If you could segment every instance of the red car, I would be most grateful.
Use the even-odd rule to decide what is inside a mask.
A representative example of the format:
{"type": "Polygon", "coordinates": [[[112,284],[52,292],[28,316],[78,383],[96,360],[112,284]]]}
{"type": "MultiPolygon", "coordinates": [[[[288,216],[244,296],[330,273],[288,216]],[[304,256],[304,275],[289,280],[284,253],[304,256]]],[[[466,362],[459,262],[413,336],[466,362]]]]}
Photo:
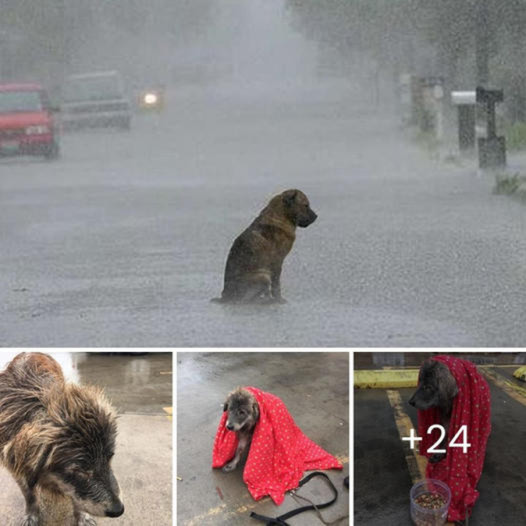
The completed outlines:
{"type": "Polygon", "coordinates": [[[9,155],[41,155],[49,159],[57,158],[59,154],[58,126],[53,114],[54,110],[51,106],[47,93],[43,87],[37,84],[0,84],[0,156],[9,155]]]}

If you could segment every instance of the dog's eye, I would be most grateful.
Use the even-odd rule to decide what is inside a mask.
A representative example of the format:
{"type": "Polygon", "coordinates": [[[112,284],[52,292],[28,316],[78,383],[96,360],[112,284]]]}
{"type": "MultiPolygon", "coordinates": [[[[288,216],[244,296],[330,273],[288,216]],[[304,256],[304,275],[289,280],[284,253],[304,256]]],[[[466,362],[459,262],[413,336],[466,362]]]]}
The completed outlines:
{"type": "Polygon", "coordinates": [[[93,471],[91,470],[85,470],[80,467],[76,466],[72,466],[74,467],[67,468],[65,472],[67,475],[72,476],[76,478],[85,479],[91,478],[93,475],[93,471]]]}

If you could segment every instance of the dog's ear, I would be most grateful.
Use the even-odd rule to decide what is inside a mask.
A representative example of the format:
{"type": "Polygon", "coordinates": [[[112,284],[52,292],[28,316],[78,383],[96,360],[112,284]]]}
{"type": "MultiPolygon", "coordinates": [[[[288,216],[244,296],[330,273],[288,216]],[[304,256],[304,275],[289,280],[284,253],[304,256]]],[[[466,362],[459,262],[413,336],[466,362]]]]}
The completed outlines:
{"type": "Polygon", "coordinates": [[[257,402],[255,402],[253,404],[253,408],[254,420],[256,423],[259,419],[260,414],[259,410],[259,407],[257,402]]]}
{"type": "Polygon", "coordinates": [[[283,203],[287,206],[292,206],[296,198],[297,194],[297,190],[287,190],[289,191],[285,191],[282,195],[282,199],[283,203]]]}
{"type": "Polygon", "coordinates": [[[451,401],[458,393],[458,387],[454,378],[447,365],[443,364],[439,362],[434,362],[438,364],[435,368],[434,373],[436,375],[437,385],[438,385],[439,397],[442,401],[447,402],[451,401]]]}

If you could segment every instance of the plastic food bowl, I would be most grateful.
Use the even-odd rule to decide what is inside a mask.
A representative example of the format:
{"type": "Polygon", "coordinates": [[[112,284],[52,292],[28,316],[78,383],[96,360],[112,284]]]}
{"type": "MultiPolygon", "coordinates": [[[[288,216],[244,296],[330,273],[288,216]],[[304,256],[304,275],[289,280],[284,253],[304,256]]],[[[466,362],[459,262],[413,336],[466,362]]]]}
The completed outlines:
{"type": "Polygon", "coordinates": [[[441,481],[434,479],[426,479],[417,483],[411,488],[410,493],[411,518],[416,526],[441,526],[446,523],[451,497],[451,492],[448,486],[441,481]]]}

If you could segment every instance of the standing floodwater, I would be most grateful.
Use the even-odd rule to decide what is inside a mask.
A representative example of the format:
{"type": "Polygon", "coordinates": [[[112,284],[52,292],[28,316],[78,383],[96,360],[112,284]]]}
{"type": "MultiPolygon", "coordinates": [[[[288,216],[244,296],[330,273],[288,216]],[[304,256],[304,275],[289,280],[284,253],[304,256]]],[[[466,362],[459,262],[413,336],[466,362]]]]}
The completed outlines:
{"type": "MultiPolygon", "coordinates": [[[[322,17],[315,2],[272,1],[192,2],[156,2],[150,7],[131,1],[118,13],[110,6],[72,8],[66,13],[76,24],[52,26],[70,43],[65,49],[58,38],[37,53],[31,34],[14,23],[1,34],[17,47],[2,46],[2,76],[49,83],[67,75],[117,70],[125,80],[132,118],[130,131],[99,127],[61,135],[61,158],[53,162],[23,157],[0,158],[0,288],[3,300],[0,315],[0,345],[174,346],[278,346],[522,346],[526,336],[524,282],[526,209],[520,202],[492,194],[493,178],[478,175],[473,160],[444,155],[429,138],[401,127],[396,80],[411,65],[404,59],[413,55],[415,72],[422,63],[437,69],[446,55],[423,32],[431,21],[437,29],[449,19],[429,18],[421,7],[412,14],[426,17],[417,36],[406,25],[413,21],[400,6],[384,10],[348,11],[355,3],[326,3],[322,17]],[[319,218],[308,230],[298,229],[294,248],[283,264],[280,286],[288,304],[259,306],[219,305],[209,302],[222,290],[225,261],[233,240],[254,218],[272,196],[293,187],[306,193],[319,218]],[[139,106],[137,94],[155,88],[163,95],[163,108],[149,113],[139,106]],[[88,12],[93,24],[80,24],[80,16],[88,12]]],[[[16,5],[17,19],[46,31],[21,3],[16,5]]]]}

